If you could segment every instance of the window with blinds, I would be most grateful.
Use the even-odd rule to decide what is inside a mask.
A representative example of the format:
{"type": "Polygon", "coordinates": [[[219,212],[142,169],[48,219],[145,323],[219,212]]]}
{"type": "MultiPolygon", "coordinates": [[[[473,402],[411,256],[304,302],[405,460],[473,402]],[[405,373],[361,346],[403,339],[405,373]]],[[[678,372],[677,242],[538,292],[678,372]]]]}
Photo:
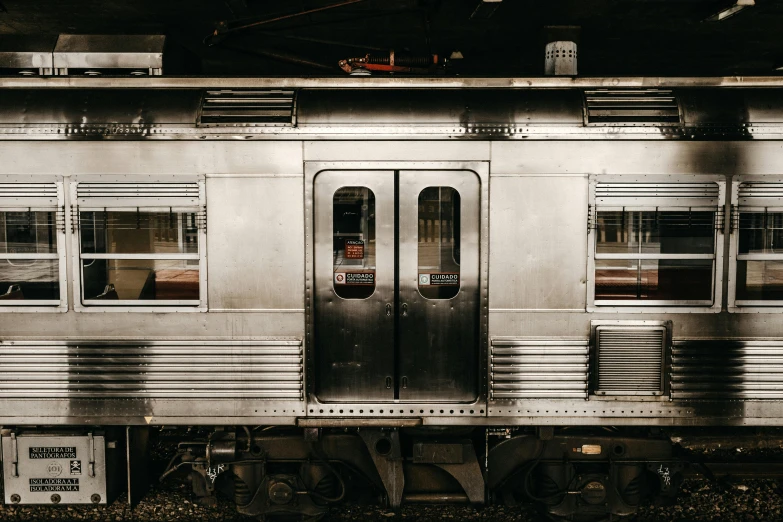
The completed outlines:
{"type": "Polygon", "coordinates": [[[62,259],[64,228],[64,214],[61,193],[61,186],[54,182],[0,182],[0,310],[7,310],[11,307],[62,306],[66,303],[65,293],[64,264],[62,259]]]}
{"type": "Polygon", "coordinates": [[[79,182],[75,188],[77,207],[74,217],[79,238],[80,303],[85,306],[170,306],[197,307],[205,304],[203,296],[204,254],[203,241],[206,224],[202,181],[141,183],[79,182]]]}
{"type": "Polygon", "coordinates": [[[724,222],[719,203],[719,187],[717,183],[599,183],[595,186],[595,198],[590,217],[594,266],[594,306],[708,306],[714,304],[716,260],[718,254],[717,239],[724,222]]]}
{"type": "Polygon", "coordinates": [[[732,224],[735,255],[733,261],[734,278],[735,306],[783,306],[783,183],[745,182],[738,185],[737,192],[737,205],[733,208],[732,224]]]}

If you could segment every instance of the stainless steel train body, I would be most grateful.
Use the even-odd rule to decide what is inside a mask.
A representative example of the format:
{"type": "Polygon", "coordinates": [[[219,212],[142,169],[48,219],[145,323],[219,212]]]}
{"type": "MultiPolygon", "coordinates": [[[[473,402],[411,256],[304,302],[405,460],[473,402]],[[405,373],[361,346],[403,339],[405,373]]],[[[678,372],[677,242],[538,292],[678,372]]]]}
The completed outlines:
{"type": "Polygon", "coordinates": [[[558,79],[524,80],[63,78],[2,80],[0,94],[0,204],[7,222],[23,218],[47,229],[48,238],[15,248],[6,224],[0,309],[0,425],[210,424],[328,426],[525,425],[779,425],[783,416],[783,337],[780,232],[783,195],[783,86],[779,79],[558,79]],[[27,269],[50,288],[39,295],[23,274],[27,269]]]}

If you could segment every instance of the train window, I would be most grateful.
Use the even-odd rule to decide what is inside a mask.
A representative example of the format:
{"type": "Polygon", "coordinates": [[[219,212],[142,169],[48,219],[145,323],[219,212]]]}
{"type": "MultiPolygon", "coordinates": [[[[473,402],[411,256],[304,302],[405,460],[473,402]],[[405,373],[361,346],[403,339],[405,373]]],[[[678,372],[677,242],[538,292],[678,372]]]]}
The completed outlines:
{"type": "Polygon", "coordinates": [[[0,305],[60,304],[60,263],[58,257],[56,211],[29,211],[0,212],[0,305]]]}
{"type": "Polygon", "coordinates": [[[713,277],[715,260],[716,212],[700,210],[650,210],[638,211],[597,211],[595,254],[595,301],[621,301],[660,304],[711,304],[713,299],[713,277]]]}
{"type": "Polygon", "coordinates": [[[365,187],[342,187],[336,191],[333,197],[333,287],[336,294],[345,299],[366,299],[374,293],[376,285],[375,195],[371,190],[365,187]]]}
{"type": "Polygon", "coordinates": [[[418,289],[422,296],[428,299],[450,299],[458,294],[460,287],[460,196],[458,191],[451,187],[428,187],[420,192],[418,200],[418,289]]]}
{"type": "Polygon", "coordinates": [[[763,305],[783,301],[783,211],[772,212],[764,210],[756,211],[740,211],[738,218],[738,243],[736,261],[736,298],[738,305],[749,304],[763,305]]]}
{"type": "Polygon", "coordinates": [[[83,211],[79,213],[82,281],[82,300],[84,304],[105,305],[120,304],[143,305],[178,305],[191,306],[200,304],[200,257],[198,215],[194,212],[177,212],[172,209],[167,212],[143,211],[137,209],[133,211],[83,211]]]}

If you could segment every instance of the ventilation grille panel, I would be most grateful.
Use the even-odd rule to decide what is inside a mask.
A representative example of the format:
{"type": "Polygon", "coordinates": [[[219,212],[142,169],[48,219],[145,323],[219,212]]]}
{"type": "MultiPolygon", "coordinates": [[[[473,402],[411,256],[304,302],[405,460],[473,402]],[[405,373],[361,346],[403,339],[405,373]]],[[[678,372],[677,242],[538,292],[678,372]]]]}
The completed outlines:
{"type": "Polygon", "coordinates": [[[490,392],[492,400],[513,400],[537,398],[587,398],[589,362],[589,346],[587,341],[541,340],[527,340],[507,338],[493,338],[492,343],[490,392]]]}
{"type": "Polygon", "coordinates": [[[768,341],[752,340],[745,341],[735,340],[679,340],[674,342],[672,353],[672,368],[671,391],[672,399],[717,399],[724,400],[767,399],[783,400],[783,341],[779,340],[768,341]]]}
{"type": "Polygon", "coordinates": [[[679,106],[675,95],[672,90],[660,89],[597,89],[585,91],[586,116],[588,124],[680,124],[679,106]]]}
{"type": "Polygon", "coordinates": [[[141,206],[156,207],[193,207],[199,205],[200,187],[199,182],[189,182],[123,183],[99,182],[78,182],[76,189],[77,201],[80,206],[87,208],[120,207],[136,207],[141,206]]]}
{"type": "Polygon", "coordinates": [[[666,340],[666,328],[662,326],[597,326],[596,331],[596,380],[596,394],[610,395],[661,395],[663,391],[663,375],[666,340]]]}
{"type": "Polygon", "coordinates": [[[64,399],[89,398],[127,399],[168,398],[232,398],[301,400],[303,396],[303,361],[302,346],[299,340],[277,340],[273,341],[200,342],[172,341],[149,343],[115,342],[110,343],[0,342],[0,398],[41,398],[64,399]]]}
{"type": "Polygon", "coordinates": [[[286,90],[264,89],[266,90],[217,90],[207,91],[203,98],[199,122],[200,126],[293,126],[295,122],[295,93],[294,89],[286,90]]]}
{"type": "Polygon", "coordinates": [[[7,207],[22,207],[26,208],[42,206],[55,206],[58,202],[58,192],[56,183],[0,183],[0,206],[7,207]]]}
{"type": "Polygon", "coordinates": [[[599,182],[596,186],[596,204],[616,205],[631,200],[638,202],[653,198],[666,200],[676,204],[678,200],[693,200],[705,206],[713,206],[718,204],[719,194],[719,187],[717,183],[685,183],[611,183],[599,182]]]}

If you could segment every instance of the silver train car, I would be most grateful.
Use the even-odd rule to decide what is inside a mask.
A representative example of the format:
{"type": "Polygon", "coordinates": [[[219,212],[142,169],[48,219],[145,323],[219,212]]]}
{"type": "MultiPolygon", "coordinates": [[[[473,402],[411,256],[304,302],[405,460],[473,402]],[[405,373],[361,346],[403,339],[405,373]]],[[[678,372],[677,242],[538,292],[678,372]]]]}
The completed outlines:
{"type": "Polygon", "coordinates": [[[240,512],[261,517],[314,517],[363,486],[392,507],[415,501],[491,502],[538,499],[550,514],[581,521],[631,513],[646,494],[673,494],[681,466],[665,433],[674,426],[781,426],[783,417],[783,83],[780,78],[379,79],[381,78],[9,78],[0,80],[0,415],[5,503],[105,503],[117,487],[112,475],[126,476],[131,500],[141,494],[150,431],[190,425],[167,472],[190,471],[196,494],[209,500],[220,489],[233,496],[240,512]]]}

